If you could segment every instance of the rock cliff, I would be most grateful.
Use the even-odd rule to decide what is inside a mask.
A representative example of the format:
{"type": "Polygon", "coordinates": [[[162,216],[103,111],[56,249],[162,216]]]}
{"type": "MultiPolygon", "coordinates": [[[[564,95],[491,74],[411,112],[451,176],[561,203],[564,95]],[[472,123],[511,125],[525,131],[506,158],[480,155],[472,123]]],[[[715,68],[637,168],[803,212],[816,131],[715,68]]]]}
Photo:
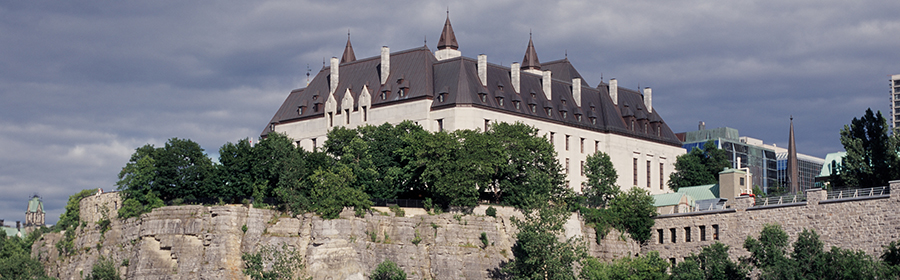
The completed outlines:
{"type": "MultiPolygon", "coordinates": [[[[62,257],[54,244],[64,236],[60,233],[47,234],[34,245],[33,252],[45,265],[49,274],[60,279],[79,279],[90,273],[93,264],[102,256],[120,264],[119,272],[128,279],[248,279],[242,272],[242,253],[255,253],[263,246],[281,246],[285,244],[302,256],[306,275],[316,279],[367,279],[368,274],[383,260],[392,260],[404,269],[410,279],[486,279],[503,264],[512,258],[511,248],[514,244],[516,229],[509,218],[521,215],[513,209],[500,207],[496,218],[484,215],[484,206],[477,208],[469,215],[449,213],[438,215],[416,214],[416,209],[407,209],[407,215],[400,218],[374,211],[362,218],[354,217],[350,211],[345,211],[339,219],[326,220],[311,214],[289,216],[280,212],[237,205],[219,206],[174,206],[159,208],[141,217],[122,220],[111,217],[120,203],[114,198],[102,198],[105,194],[82,201],[83,227],[79,227],[74,241],[76,252],[62,257]],[[107,218],[111,220],[109,229],[104,232],[96,221],[107,218]],[[484,246],[480,238],[483,231],[487,237],[488,245],[484,246]]],[[[641,250],[637,243],[625,240],[616,232],[610,233],[601,246],[596,244],[593,230],[573,215],[566,227],[567,236],[582,236],[592,255],[607,259],[633,254],[641,250]]]]}

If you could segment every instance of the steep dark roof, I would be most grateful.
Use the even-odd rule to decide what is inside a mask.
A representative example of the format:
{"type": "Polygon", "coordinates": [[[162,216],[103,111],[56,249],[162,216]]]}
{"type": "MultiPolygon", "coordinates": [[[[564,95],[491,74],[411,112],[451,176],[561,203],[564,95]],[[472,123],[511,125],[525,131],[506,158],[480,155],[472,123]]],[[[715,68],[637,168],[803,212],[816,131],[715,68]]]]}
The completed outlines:
{"type": "Polygon", "coordinates": [[[449,48],[454,50],[458,50],[458,44],[449,19],[449,14],[448,14],[439,40],[437,48],[439,49],[444,49],[449,48]]]}
{"type": "MultiPolygon", "coordinates": [[[[384,85],[380,84],[380,57],[371,57],[340,65],[340,80],[334,95],[338,108],[348,87],[354,100],[358,100],[363,84],[369,87],[373,107],[387,106],[391,104],[420,99],[433,99],[431,110],[439,110],[461,106],[474,107],[511,114],[522,117],[602,132],[618,134],[680,147],[681,143],[655,110],[647,112],[643,102],[643,97],[638,91],[619,87],[618,92],[618,106],[611,101],[607,84],[601,82],[598,87],[590,87],[582,78],[581,107],[577,105],[572,94],[572,78],[581,76],[568,60],[555,61],[547,64],[547,69],[552,71],[552,95],[549,101],[543,91],[541,76],[525,72],[520,73],[519,93],[515,91],[510,79],[510,68],[488,63],[486,87],[478,79],[477,61],[471,58],[459,57],[438,61],[426,46],[390,54],[391,64],[390,76],[384,85]],[[649,121],[655,125],[652,131],[633,129],[624,121],[626,116],[636,116],[643,121],[649,121]],[[407,89],[407,94],[401,97],[397,93],[400,88],[407,89]],[[386,98],[380,97],[383,91],[386,98]],[[660,129],[655,129],[657,123],[660,129]]],[[[280,124],[324,116],[324,104],[328,97],[328,84],[329,68],[323,68],[306,88],[292,91],[269,124],[280,124]],[[314,104],[321,104],[318,111],[313,110],[314,104]],[[306,106],[302,113],[298,115],[298,108],[306,106]]],[[[262,137],[272,131],[268,125],[262,132],[262,137]]]]}
{"type": "Polygon", "coordinates": [[[534,47],[533,42],[530,35],[528,44],[523,60],[521,67],[523,69],[530,69],[541,70],[541,65],[540,63],[534,47]]]}
{"type": "Polygon", "coordinates": [[[355,61],[356,59],[350,40],[349,36],[349,32],[348,34],[348,38],[346,46],[341,59],[341,63],[346,63],[355,61]]]}

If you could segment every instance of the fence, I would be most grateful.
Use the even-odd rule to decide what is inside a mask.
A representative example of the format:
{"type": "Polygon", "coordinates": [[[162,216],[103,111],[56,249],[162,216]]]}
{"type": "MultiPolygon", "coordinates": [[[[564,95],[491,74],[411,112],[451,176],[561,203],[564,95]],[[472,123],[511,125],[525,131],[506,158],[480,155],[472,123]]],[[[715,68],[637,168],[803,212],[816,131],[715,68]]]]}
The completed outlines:
{"type": "Polygon", "coordinates": [[[384,199],[372,198],[373,206],[389,206],[396,205],[400,207],[420,208],[424,208],[424,200],[402,199],[384,199]]]}
{"type": "Polygon", "coordinates": [[[754,206],[763,206],[776,205],[788,203],[794,203],[807,201],[807,198],[805,194],[787,194],[787,195],[768,197],[756,197],[754,206]]]}
{"type": "Polygon", "coordinates": [[[890,194],[890,188],[887,186],[882,186],[880,187],[867,188],[851,189],[845,189],[828,191],[826,200],[852,198],[871,196],[875,196],[886,195],[890,194]]]}

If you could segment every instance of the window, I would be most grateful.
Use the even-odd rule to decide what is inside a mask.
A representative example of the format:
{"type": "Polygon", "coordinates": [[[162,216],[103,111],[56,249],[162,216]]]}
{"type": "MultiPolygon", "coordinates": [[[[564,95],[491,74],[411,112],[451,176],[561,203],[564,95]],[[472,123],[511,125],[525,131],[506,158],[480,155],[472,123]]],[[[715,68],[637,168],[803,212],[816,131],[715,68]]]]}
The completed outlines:
{"type": "Polygon", "coordinates": [[[590,120],[591,120],[591,124],[594,124],[595,126],[596,122],[596,117],[591,117],[590,120]]]}
{"type": "Polygon", "coordinates": [[[333,112],[328,112],[328,126],[331,127],[333,126],[333,112]]]}
{"type": "Polygon", "coordinates": [[[595,151],[594,151],[595,153],[599,151],[599,140],[595,140],[595,151]]]}
{"type": "Polygon", "coordinates": [[[567,118],[567,112],[565,111],[561,111],[561,116],[563,119],[567,118]]]}
{"type": "Polygon", "coordinates": [[[719,240],[719,226],[717,225],[712,225],[713,229],[713,240],[719,240]]]}
{"type": "Polygon", "coordinates": [[[315,151],[317,146],[316,139],[317,138],[313,138],[311,139],[312,145],[312,150],[315,151]]]}
{"type": "Polygon", "coordinates": [[[362,106],[363,120],[363,122],[367,122],[367,106],[362,106]]]}
{"type": "Polygon", "coordinates": [[[387,96],[387,92],[386,91],[382,91],[384,92],[381,92],[380,96],[381,100],[386,100],[387,96]]]}
{"type": "Polygon", "coordinates": [[[514,101],[513,100],[515,109],[519,110],[520,108],[520,101],[514,101]]]}
{"type": "Polygon", "coordinates": [[[481,93],[479,94],[480,98],[480,99],[482,103],[486,103],[486,99],[487,95],[486,93],[481,93]]]}
{"type": "Polygon", "coordinates": [[[441,132],[443,131],[443,119],[437,119],[438,131],[441,132]]]}
{"type": "Polygon", "coordinates": [[[498,106],[502,106],[501,107],[504,105],[504,101],[503,97],[499,97],[495,98],[497,99],[498,106]]]}
{"type": "Polygon", "coordinates": [[[583,176],[584,176],[584,163],[586,162],[582,161],[581,160],[580,167],[580,171],[581,169],[580,175],[583,176]]]}
{"type": "Polygon", "coordinates": [[[549,139],[551,143],[551,145],[554,145],[554,137],[555,133],[554,132],[550,132],[550,137],[549,139]]]}
{"type": "Polygon", "coordinates": [[[484,121],[484,132],[487,132],[489,128],[490,122],[490,120],[486,119],[484,121]]]}
{"type": "Polygon", "coordinates": [[[530,110],[532,113],[536,113],[536,105],[532,104],[529,104],[530,110]]]}
{"type": "Polygon", "coordinates": [[[579,122],[583,121],[582,120],[582,115],[578,114],[576,114],[576,120],[579,122]]]}
{"type": "Polygon", "coordinates": [[[659,163],[659,189],[662,190],[664,189],[664,163],[659,163]]]}
{"type": "Polygon", "coordinates": [[[350,111],[349,109],[345,109],[344,111],[345,119],[346,124],[350,124],[350,111]]]}
{"type": "Polygon", "coordinates": [[[584,153],[585,142],[585,138],[580,138],[580,152],[583,153],[584,153]]]}
{"type": "Polygon", "coordinates": [[[439,94],[438,97],[438,101],[440,102],[444,102],[444,94],[439,94]]]}
{"type": "Polygon", "coordinates": [[[699,226],[700,241],[706,241],[706,227],[704,226],[699,226]]]}
{"type": "Polygon", "coordinates": [[[670,262],[672,267],[675,267],[676,265],[676,259],[674,258],[669,258],[669,262],[670,262]]]}
{"type": "Polygon", "coordinates": [[[569,158],[566,158],[565,161],[565,173],[568,174],[569,174],[570,165],[569,164],[570,162],[569,158]]]}
{"type": "Polygon", "coordinates": [[[650,160],[647,160],[646,163],[646,169],[647,179],[646,184],[648,189],[651,188],[651,164],[650,160]]]}
{"type": "Polygon", "coordinates": [[[691,242],[691,229],[690,227],[686,227],[684,228],[685,232],[685,242],[691,242]]]}
{"type": "Polygon", "coordinates": [[[569,145],[570,135],[565,135],[565,150],[568,151],[569,149],[569,145]]]}
{"type": "Polygon", "coordinates": [[[657,229],[658,241],[659,244],[663,244],[664,243],[663,230],[664,229],[657,229]]]}
{"type": "Polygon", "coordinates": [[[740,186],[744,186],[745,184],[745,179],[744,177],[740,177],[739,180],[739,184],[740,186]]]}
{"type": "Polygon", "coordinates": [[[638,164],[638,160],[637,158],[633,158],[633,186],[637,187],[638,185],[638,164]]]}
{"type": "Polygon", "coordinates": [[[546,111],[547,116],[551,116],[552,112],[551,108],[545,108],[545,113],[546,111]]]}
{"type": "Polygon", "coordinates": [[[304,107],[300,106],[302,107],[298,107],[298,115],[302,115],[303,113],[303,111],[304,107]]]}
{"type": "Polygon", "coordinates": [[[671,235],[671,243],[676,243],[676,228],[672,228],[670,229],[671,235]]]}

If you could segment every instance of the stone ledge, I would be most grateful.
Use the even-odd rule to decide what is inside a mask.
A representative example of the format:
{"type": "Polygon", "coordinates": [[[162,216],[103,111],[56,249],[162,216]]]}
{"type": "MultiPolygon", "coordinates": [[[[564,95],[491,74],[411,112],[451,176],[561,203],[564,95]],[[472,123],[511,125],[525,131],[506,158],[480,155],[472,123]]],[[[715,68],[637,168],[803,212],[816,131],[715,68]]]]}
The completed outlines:
{"type": "Polygon", "coordinates": [[[796,202],[794,203],[786,203],[767,205],[756,206],[748,208],[747,211],[758,210],[770,209],[777,208],[791,207],[802,206],[806,206],[808,202],[796,202]]]}
{"type": "Polygon", "coordinates": [[[885,199],[890,198],[890,193],[885,195],[870,196],[866,196],[847,198],[836,199],[826,200],[820,201],[819,204],[838,203],[842,202],[857,201],[864,200],[885,199]]]}
{"type": "Polygon", "coordinates": [[[715,214],[732,213],[737,211],[734,209],[722,209],[720,210],[715,210],[701,211],[685,213],[665,214],[656,216],[655,219],[668,218],[680,217],[693,216],[704,215],[715,214]]]}

